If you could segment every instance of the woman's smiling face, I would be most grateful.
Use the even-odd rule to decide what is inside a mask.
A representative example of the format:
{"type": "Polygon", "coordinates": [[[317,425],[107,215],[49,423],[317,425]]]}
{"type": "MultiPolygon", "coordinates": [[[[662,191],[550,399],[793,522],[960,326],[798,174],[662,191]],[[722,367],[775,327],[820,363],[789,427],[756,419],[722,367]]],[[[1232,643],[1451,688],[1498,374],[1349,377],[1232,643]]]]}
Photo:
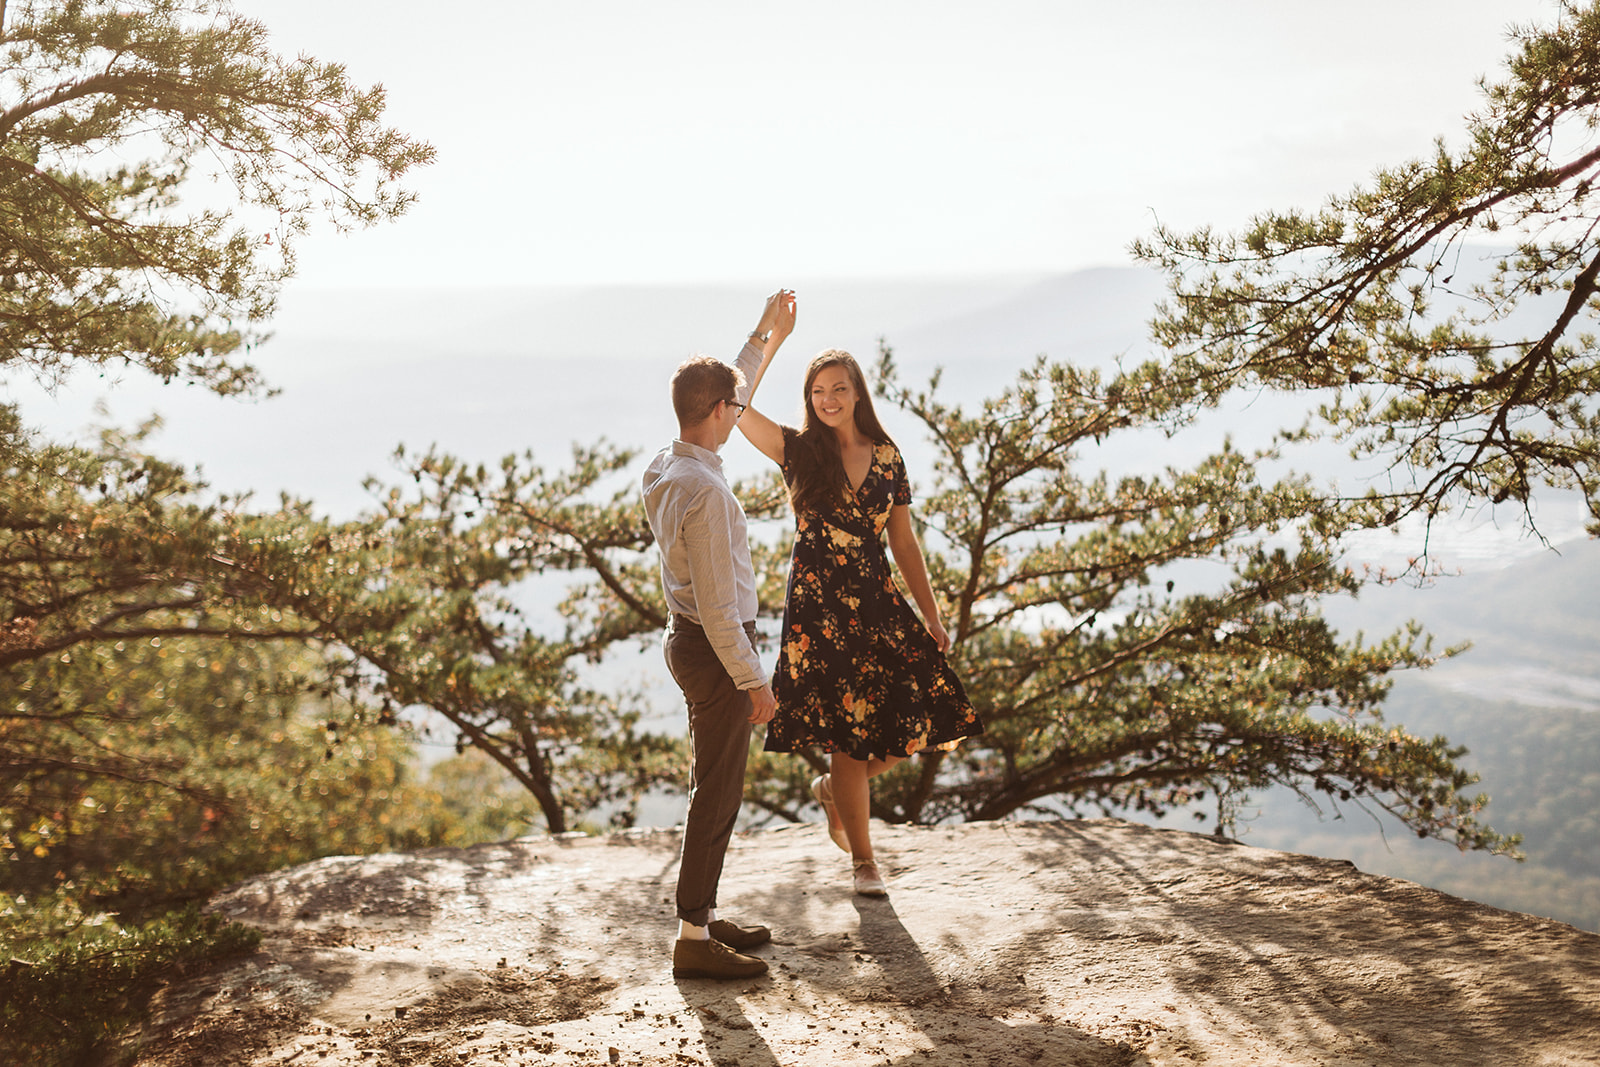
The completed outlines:
{"type": "Polygon", "coordinates": [[[813,379],[809,397],[814,416],[825,425],[834,429],[853,424],[855,407],[857,399],[855,389],[848,371],[842,366],[835,365],[822,368],[813,379]]]}

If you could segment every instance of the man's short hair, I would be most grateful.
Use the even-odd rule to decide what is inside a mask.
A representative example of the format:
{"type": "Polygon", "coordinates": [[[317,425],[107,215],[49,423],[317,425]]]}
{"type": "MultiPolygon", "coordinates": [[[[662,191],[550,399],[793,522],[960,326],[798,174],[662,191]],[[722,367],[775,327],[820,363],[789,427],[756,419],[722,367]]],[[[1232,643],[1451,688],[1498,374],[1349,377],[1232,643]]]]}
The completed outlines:
{"type": "Polygon", "coordinates": [[[672,378],[670,386],[673,406],[681,427],[697,426],[711,416],[719,402],[735,400],[738,390],[745,382],[740,370],[710,356],[698,355],[689,358],[679,365],[672,378]]]}

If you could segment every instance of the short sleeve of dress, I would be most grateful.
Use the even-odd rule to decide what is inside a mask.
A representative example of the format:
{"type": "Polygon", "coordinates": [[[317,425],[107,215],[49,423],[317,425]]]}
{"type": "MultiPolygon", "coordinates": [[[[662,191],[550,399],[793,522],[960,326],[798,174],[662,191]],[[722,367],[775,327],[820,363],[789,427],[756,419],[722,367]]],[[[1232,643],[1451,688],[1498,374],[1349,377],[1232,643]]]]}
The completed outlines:
{"type": "Polygon", "coordinates": [[[783,458],[780,468],[785,483],[792,486],[795,476],[795,467],[796,451],[799,446],[799,431],[793,427],[785,425],[780,425],[783,439],[783,458]]]}
{"type": "Polygon", "coordinates": [[[912,498],[911,490],[904,462],[898,448],[894,448],[890,474],[892,497],[892,503],[896,505],[907,506],[911,504],[912,498]]]}

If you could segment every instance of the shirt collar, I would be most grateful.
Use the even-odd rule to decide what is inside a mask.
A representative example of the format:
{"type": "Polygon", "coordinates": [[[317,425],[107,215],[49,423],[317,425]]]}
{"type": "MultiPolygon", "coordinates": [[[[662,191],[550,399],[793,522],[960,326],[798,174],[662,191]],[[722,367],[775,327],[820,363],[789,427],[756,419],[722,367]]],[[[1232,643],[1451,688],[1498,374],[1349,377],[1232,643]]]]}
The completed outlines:
{"type": "Polygon", "coordinates": [[[719,473],[722,469],[722,459],[718,453],[679,439],[674,439],[671,446],[673,455],[691,458],[706,464],[719,473]]]}

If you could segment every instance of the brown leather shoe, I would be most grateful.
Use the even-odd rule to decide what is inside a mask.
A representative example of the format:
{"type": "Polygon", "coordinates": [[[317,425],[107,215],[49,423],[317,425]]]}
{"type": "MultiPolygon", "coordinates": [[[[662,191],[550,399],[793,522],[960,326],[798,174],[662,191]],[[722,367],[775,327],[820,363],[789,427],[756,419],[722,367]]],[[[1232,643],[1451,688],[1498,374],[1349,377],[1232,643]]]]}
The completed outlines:
{"type": "Polygon", "coordinates": [[[712,938],[739,952],[767,943],[771,940],[770,930],[764,926],[742,928],[730,921],[720,919],[709,922],[708,929],[712,938]]]}
{"type": "Polygon", "coordinates": [[[768,966],[766,960],[741,954],[714,938],[702,939],[681,939],[676,940],[673,956],[673,976],[678,978],[740,979],[756,977],[767,972],[768,966]]]}

